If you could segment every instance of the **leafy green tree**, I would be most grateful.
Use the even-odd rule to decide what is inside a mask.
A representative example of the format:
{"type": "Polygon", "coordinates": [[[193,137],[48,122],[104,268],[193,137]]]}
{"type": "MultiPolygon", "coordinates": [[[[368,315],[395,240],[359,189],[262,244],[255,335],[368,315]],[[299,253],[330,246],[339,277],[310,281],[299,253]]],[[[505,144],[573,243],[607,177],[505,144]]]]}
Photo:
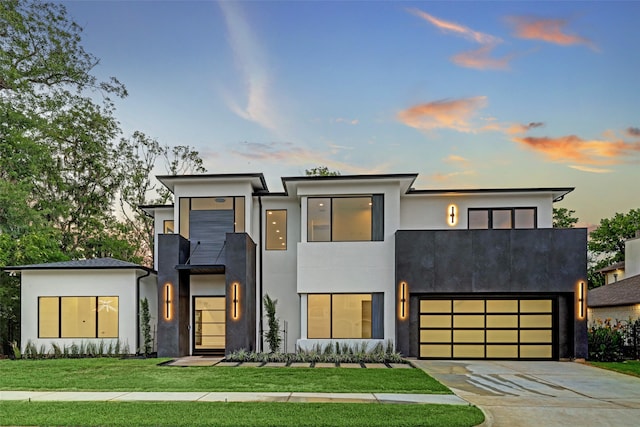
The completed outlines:
{"type": "Polygon", "coordinates": [[[573,228],[578,221],[578,217],[574,217],[575,210],[570,210],[566,208],[553,208],[553,228],[573,228]]]}
{"type": "Polygon", "coordinates": [[[615,262],[624,261],[625,256],[624,245],[625,240],[634,237],[637,231],[640,230],[640,209],[632,209],[626,214],[617,213],[611,218],[606,218],[601,220],[598,228],[593,231],[589,234],[588,248],[592,260],[589,267],[590,287],[596,287],[603,284],[603,279],[598,279],[599,273],[594,272],[615,262]]]}
{"type": "MultiPolygon", "coordinates": [[[[8,0],[0,2],[0,109],[3,118],[0,128],[0,167],[3,186],[14,185],[29,194],[22,209],[13,205],[14,210],[32,209],[40,215],[43,221],[63,232],[60,243],[64,252],[81,256],[94,256],[92,249],[103,236],[108,240],[113,240],[114,236],[103,232],[108,227],[113,216],[111,204],[120,185],[118,174],[114,173],[117,156],[112,140],[121,132],[113,115],[114,105],[111,96],[126,97],[126,89],[114,78],[100,82],[91,72],[98,63],[98,59],[85,51],[81,44],[81,28],[67,14],[64,5],[30,0],[8,0]]],[[[1,227],[20,233],[20,224],[4,222],[1,227]]],[[[109,241],[96,245],[104,250],[109,241]]]]}
{"type": "Polygon", "coordinates": [[[332,171],[326,166],[320,166],[309,169],[305,169],[305,175],[308,176],[338,176],[342,174],[338,171],[332,171]]]}
{"type": "MultiPolygon", "coordinates": [[[[112,205],[122,179],[115,171],[118,155],[112,140],[120,133],[111,97],[126,97],[126,88],[113,78],[100,82],[91,72],[99,61],[81,46],[81,28],[68,16],[64,5],[30,0],[1,0],[0,8],[0,266],[50,262],[80,257],[131,253],[127,240],[118,227],[112,205]]],[[[0,339],[19,339],[19,280],[3,273],[0,277],[0,339]]]]}
{"type": "Polygon", "coordinates": [[[146,265],[152,265],[153,243],[154,236],[153,221],[140,210],[138,206],[171,203],[173,199],[173,194],[153,177],[154,170],[163,169],[166,174],[175,175],[207,172],[198,152],[189,146],[176,146],[172,147],[160,144],[157,140],[149,137],[142,132],[136,131],[130,138],[122,139],[118,147],[120,158],[119,172],[122,178],[119,201],[120,214],[124,221],[130,241],[134,243],[137,249],[137,255],[143,259],[146,265]]]}

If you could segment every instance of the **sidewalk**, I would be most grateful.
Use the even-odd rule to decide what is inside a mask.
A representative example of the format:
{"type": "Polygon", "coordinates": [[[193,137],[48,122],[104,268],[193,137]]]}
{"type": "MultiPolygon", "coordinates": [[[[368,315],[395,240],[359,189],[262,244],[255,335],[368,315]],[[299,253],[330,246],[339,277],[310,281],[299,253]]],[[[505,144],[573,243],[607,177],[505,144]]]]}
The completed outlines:
{"type": "Polygon", "coordinates": [[[318,393],[284,392],[280,393],[268,392],[249,392],[245,393],[235,392],[67,392],[45,391],[0,391],[0,401],[142,401],[190,401],[213,402],[311,402],[326,403],[330,402],[345,403],[399,403],[468,405],[468,402],[454,395],[404,394],[380,393],[318,393]]]}

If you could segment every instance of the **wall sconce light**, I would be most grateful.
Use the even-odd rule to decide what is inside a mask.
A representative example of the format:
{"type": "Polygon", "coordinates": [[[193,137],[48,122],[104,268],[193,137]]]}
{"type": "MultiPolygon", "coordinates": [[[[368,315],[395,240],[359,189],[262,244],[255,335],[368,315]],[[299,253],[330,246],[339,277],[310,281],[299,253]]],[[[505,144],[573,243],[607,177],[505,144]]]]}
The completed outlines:
{"type": "Polygon", "coordinates": [[[164,297],[165,301],[165,319],[167,320],[171,320],[172,318],[172,310],[173,303],[172,296],[173,298],[172,291],[172,286],[170,283],[166,283],[165,286],[165,293],[164,297]]]}
{"type": "Polygon", "coordinates": [[[585,283],[580,281],[579,288],[578,302],[579,306],[579,318],[584,318],[585,312],[585,283]]]}
{"type": "Polygon", "coordinates": [[[408,315],[408,286],[406,282],[401,282],[400,284],[398,296],[399,300],[399,319],[406,319],[408,315]]]}
{"type": "Polygon", "coordinates": [[[232,318],[236,320],[239,318],[239,283],[235,282],[232,285],[232,318]]]}
{"type": "Polygon", "coordinates": [[[447,215],[448,219],[447,222],[449,226],[454,226],[457,224],[458,220],[458,209],[456,205],[454,204],[450,204],[447,208],[447,215]]]}

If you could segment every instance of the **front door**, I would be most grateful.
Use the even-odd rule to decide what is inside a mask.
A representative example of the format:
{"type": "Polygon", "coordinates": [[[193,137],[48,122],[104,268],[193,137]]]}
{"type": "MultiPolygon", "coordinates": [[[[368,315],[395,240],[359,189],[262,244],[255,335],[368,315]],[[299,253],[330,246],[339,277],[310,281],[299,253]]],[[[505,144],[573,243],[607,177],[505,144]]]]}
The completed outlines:
{"type": "Polygon", "coordinates": [[[193,340],[193,354],[224,354],[225,350],[225,296],[196,296],[194,299],[194,312],[193,329],[194,333],[193,340]]]}

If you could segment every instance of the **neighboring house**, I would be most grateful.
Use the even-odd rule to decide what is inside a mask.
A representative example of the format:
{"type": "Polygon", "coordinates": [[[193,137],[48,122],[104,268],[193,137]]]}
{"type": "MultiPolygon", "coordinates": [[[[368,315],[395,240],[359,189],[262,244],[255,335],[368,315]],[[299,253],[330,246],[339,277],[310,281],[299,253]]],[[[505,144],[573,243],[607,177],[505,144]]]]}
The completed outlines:
{"type": "Polygon", "coordinates": [[[589,322],[594,322],[598,320],[604,321],[608,319],[620,321],[634,320],[640,318],[640,274],[632,277],[607,285],[590,290],[588,294],[588,314],[589,322]]]}
{"type": "Polygon", "coordinates": [[[617,282],[625,278],[625,261],[620,261],[598,270],[595,272],[602,274],[604,277],[604,284],[606,285],[617,282]]]}
{"type": "Polygon", "coordinates": [[[392,341],[404,355],[427,358],[560,359],[586,356],[586,229],[552,229],[552,205],[574,189],[570,188],[485,189],[475,190],[413,190],[416,174],[365,175],[320,177],[282,177],[284,192],[269,192],[262,174],[223,174],[213,175],[159,176],[159,180],[174,193],[175,205],[142,207],[155,221],[159,299],[158,355],[165,356],[230,352],[241,348],[268,351],[261,336],[264,332],[262,297],[267,294],[278,300],[277,314],[284,326],[285,351],[338,341],[351,343],[392,341]]]}
{"type": "Polygon", "coordinates": [[[590,322],[609,320],[626,321],[640,318],[640,237],[637,232],[637,237],[625,241],[625,261],[614,264],[608,269],[599,270],[609,277],[612,271],[623,271],[622,280],[618,275],[615,281],[606,281],[604,286],[593,289],[588,292],[588,318],[590,322]]]}
{"type": "MultiPolygon", "coordinates": [[[[157,350],[159,356],[226,353],[236,350],[269,351],[263,337],[267,327],[262,302],[265,294],[277,300],[277,315],[283,328],[284,352],[338,342],[372,344],[392,341],[403,355],[424,358],[473,358],[550,360],[587,357],[585,289],[586,279],[586,229],[552,229],[552,205],[574,189],[568,188],[417,190],[412,187],[418,174],[282,177],[284,192],[269,192],[263,174],[216,174],[157,177],[174,195],[175,205],[140,207],[155,220],[156,243],[154,260],[157,273],[157,350]]],[[[23,313],[23,324],[36,320],[35,308],[23,313]]],[[[35,297],[26,303],[35,307],[35,297]]]]}
{"type": "Polygon", "coordinates": [[[121,346],[128,345],[132,354],[140,347],[139,324],[139,302],[143,297],[148,299],[153,323],[151,329],[155,329],[157,303],[156,278],[152,270],[135,264],[109,258],[95,259],[6,267],[5,271],[21,273],[21,344],[23,348],[30,340],[37,348],[48,347],[53,343],[58,344],[60,348],[74,344],[103,341],[114,344],[119,339],[121,346]]]}

